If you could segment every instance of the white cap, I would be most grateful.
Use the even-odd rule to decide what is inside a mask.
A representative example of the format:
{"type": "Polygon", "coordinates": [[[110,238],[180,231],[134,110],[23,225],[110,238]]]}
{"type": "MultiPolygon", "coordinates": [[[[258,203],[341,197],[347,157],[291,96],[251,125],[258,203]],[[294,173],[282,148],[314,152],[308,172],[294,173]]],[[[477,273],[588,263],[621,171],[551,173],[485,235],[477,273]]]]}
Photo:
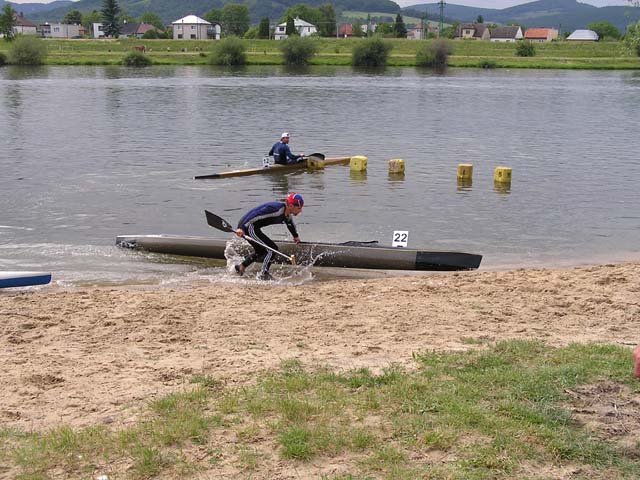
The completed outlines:
{"type": "Polygon", "coordinates": [[[281,136],[281,138],[286,138],[290,137],[290,134],[287,132],[283,132],[281,136]]]}

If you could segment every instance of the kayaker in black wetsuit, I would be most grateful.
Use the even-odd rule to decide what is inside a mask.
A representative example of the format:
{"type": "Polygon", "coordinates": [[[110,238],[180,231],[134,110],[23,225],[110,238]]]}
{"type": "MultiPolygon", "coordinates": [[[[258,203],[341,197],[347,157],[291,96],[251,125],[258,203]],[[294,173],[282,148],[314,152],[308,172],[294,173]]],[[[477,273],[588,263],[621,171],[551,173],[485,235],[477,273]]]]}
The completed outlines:
{"type": "Polygon", "coordinates": [[[275,253],[250,240],[256,239],[277,251],[277,246],[261,229],[267,226],[284,223],[292,235],[294,243],[299,243],[300,241],[292,216],[297,216],[302,210],[304,203],[302,195],[295,193],[290,193],[285,202],[269,202],[256,207],[245,214],[239,222],[236,235],[246,238],[254,249],[253,253],[244,258],[241,264],[235,265],[235,270],[239,275],[243,275],[246,269],[255,261],[262,259],[262,268],[258,278],[265,280],[272,280],[269,269],[275,253]]]}
{"type": "Polygon", "coordinates": [[[283,165],[301,162],[303,161],[303,155],[295,155],[292,153],[288,144],[289,142],[290,134],[287,132],[283,132],[280,141],[274,144],[268,154],[270,156],[274,155],[274,160],[276,164],[281,164],[283,165]]]}

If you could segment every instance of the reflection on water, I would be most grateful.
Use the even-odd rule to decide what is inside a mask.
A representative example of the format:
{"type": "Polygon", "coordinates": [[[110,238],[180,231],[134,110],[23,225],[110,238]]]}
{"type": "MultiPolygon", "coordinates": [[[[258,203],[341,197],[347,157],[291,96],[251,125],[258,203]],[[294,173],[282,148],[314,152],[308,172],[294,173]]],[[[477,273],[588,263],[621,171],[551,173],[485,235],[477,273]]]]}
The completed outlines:
{"type": "MultiPolygon", "coordinates": [[[[279,66],[239,68],[166,66],[141,69],[113,66],[101,67],[0,68],[0,155],[2,215],[0,233],[0,263],[6,270],[30,266],[62,272],[63,278],[107,279],[185,275],[202,267],[156,264],[149,270],[142,255],[140,262],[113,247],[115,235],[159,233],[217,236],[205,223],[203,208],[219,212],[235,224],[244,212],[262,202],[283,198],[293,190],[305,195],[305,210],[296,220],[304,241],[378,240],[388,244],[394,230],[409,230],[410,247],[467,251],[484,254],[483,266],[574,263],[640,255],[640,218],[628,212],[639,203],[637,141],[626,126],[636,125],[640,102],[639,72],[507,71],[457,70],[435,73],[405,67],[363,71],[340,67],[310,67],[300,70],[279,66]],[[348,166],[330,166],[319,171],[195,181],[193,175],[257,166],[282,131],[291,131],[293,152],[322,152],[329,157],[366,155],[369,159],[366,172],[351,172],[348,166]],[[509,165],[518,174],[510,188],[492,183],[498,165],[509,165]],[[462,161],[474,164],[473,184],[456,183],[456,168],[462,161]],[[388,160],[396,157],[406,160],[405,176],[389,175],[388,160]]],[[[270,227],[274,239],[289,238],[285,228],[270,227]]]]}

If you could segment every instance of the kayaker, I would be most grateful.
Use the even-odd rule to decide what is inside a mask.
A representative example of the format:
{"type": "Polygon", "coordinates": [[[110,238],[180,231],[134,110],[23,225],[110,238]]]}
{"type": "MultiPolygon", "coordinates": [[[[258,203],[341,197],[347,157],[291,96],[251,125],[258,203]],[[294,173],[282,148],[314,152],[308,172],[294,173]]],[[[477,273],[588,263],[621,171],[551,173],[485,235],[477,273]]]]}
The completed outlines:
{"type": "Polygon", "coordinates": [[[289,146],[290,134],[287,132],[283,132],[280,141],[274,144],[268,154],[270,156],[274,156],[275,163],[283,165],[297,163],[303,161],[303,155],[294,155],[291,151],[289,146]]]}
{"type": "Polygon", "coordinates": [[[256,261],[262,260],[262,268],[257,277],[262,280],[274,280],[269,271],[275,253],[250,240],[255,239],[278,251],[277,245],[261,230],[266,226],[284,223],[290,232],[295,243],[299,243],[300,239],[292,217],[301,213],[304,203],[302,195],[295,193],[290,193],[284,202],[269,202],[258,206],[246,213],[239,222],[236,235],[247,239],[255,251],[243,259],[242,263],[234,266],[236,273],[243,275],[248,267],[256,261]]]}

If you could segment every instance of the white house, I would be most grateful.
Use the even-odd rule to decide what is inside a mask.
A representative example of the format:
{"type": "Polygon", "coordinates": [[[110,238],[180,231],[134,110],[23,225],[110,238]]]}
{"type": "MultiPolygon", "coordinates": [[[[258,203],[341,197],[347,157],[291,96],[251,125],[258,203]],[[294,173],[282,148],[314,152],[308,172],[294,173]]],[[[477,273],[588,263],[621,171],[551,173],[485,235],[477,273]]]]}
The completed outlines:
{"type": "Polygon", "coordinates": [[[47,38],[81,38],[83,27],[78,24],[49,23],[45,23],[38,26],[42,37],[47,38]]]}
{"type": "Polygon", "coordinates": [[[567,37],[566,41],[574,41],[591,42],[599,40],[599,35],[595,31],[589,30],[575,30],[572,34],[567,37]]]}
{"type": "Polygon", "coordinates": [[[195,15],[188,15],[171,23],[173,24],[173,40],[206,40],[210,38],[217,40],[220,39],[220,25],[211,23],[195,15]]]}
{"type": "Polygon", "coordinates": [[[102,23],[92,23],[92,38],[103,38],[105,37],[104,28],[102,23]]]}
{"type": "Polygon", "coordinates": [[[491,29],[490,34],[490,41],[495,42],[515,42],[523,39],[524,35],[520,26],[504,26],[491,29]]]}
{"type": "MultiPolygon", "coordinates": [[[[314,33],[317,33],[317,28],[316,26],[297,17],[294,20],[294,26],[298,33],[302,37],[309,36],[314,33]]],[[[286,22],[279,24],[276,28],[274,37],[276,40],[285,39],[287,38],[286,29],[286,22]]]]}

